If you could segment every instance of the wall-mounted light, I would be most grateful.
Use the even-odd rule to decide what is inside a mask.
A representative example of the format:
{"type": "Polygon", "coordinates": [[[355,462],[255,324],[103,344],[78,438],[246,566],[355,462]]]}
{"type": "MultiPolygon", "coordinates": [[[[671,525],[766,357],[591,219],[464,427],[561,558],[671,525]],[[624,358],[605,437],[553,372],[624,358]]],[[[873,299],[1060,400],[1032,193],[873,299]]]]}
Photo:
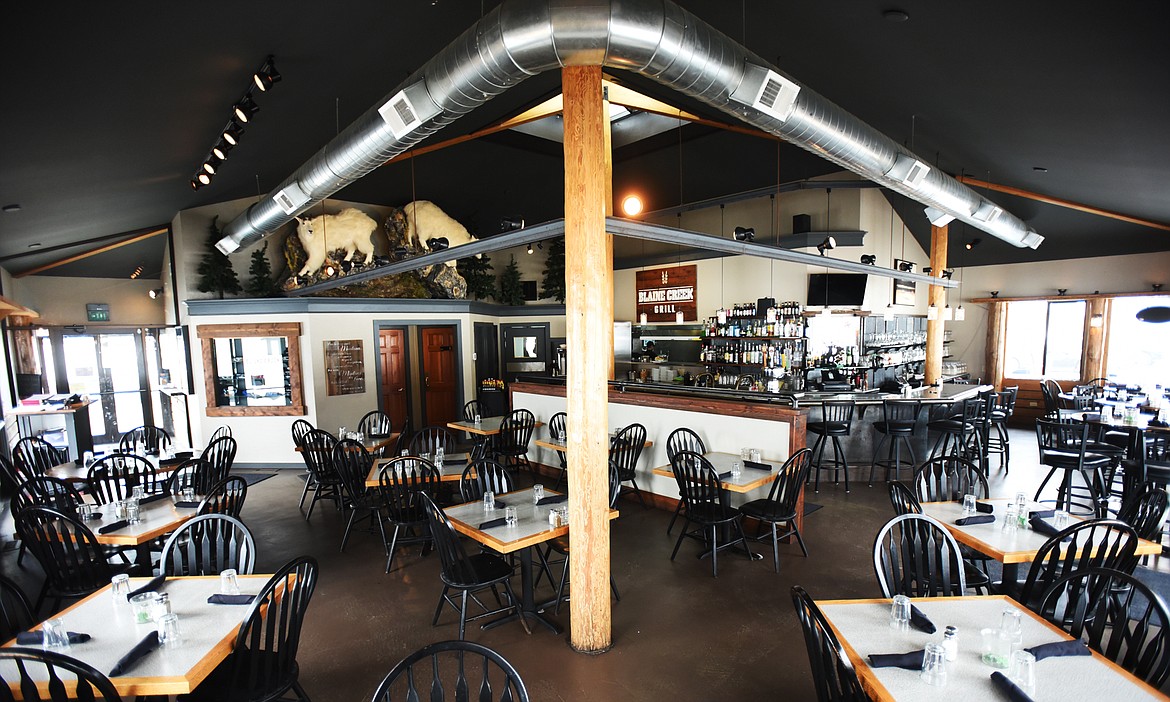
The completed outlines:
{"type": "Polygon", "coordinates": [[[827,236],[822,243],[817,245],[817,250],[821,256],[825,256],[825,251],[834,249],[836,246],[835,238],[831,236],[827,236]]]}
{"type": "Polygon", "coordinates": [[[1103,315],[1098,313],[1091,315],[1089,324],[1091,328],[1101,328],[1103,325],[1103,315]]]}
{"type": "Polygon", "coordinates": [[[151,299],[157,299],[161,297],[165,291],[162,287],[157,289],[152,289],[147,293],[151,299]]]}
{"type": "Polygon", "coordinates": [[[629,217],[635,217],[643,211],[644,205],[642,200],[638,195],[632,194],[625,197],[622,201],[621,207],[624,214],[629,217]]]}
{"type": "Polygon", "coordinates": [[[876,255],[868,254],[863,254],[860,259],[860,262],[864,265],[876,265],[876,261],[877,259],[876,255]]]}
{"type": "Polygon", "coordinates": [[[733,236],[736,241],[747,242],[751,242],[754,240],[755,232],[754,228],[736,226],[733,232],[733,236]]]}

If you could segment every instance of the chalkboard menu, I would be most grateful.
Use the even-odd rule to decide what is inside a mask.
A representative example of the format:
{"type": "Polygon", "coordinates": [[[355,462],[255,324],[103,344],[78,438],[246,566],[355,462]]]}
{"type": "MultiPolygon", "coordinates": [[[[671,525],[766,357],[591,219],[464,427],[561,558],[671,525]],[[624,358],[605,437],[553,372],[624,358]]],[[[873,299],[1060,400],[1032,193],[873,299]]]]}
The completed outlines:
{"type": "Polygon", "coordinates": [[[328,396],[365,393],[364,357],[362,340],[334,340],[324,342],[325,350],[325,364],[328,396]]]}

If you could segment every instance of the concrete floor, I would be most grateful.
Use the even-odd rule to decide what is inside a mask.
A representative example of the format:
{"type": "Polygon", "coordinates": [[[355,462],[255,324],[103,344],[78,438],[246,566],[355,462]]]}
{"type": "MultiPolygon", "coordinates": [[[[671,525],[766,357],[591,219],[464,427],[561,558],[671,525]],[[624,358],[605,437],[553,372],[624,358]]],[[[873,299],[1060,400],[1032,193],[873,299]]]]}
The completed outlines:
{"type": "MultiPolygon", "coordinates": [[[[807,658],[788,589],[799,583],[817,599],[880,597],[872,567],[872,541],[881,525],[893,515],[884,482],[867,488],[868,466],[858,472],[850,494],[830,483],[805,499],[825,507],[807,518],[804,536],[811,555],[803,559],[796,545],[781,546],[781,574],[774,573],[767,544],[756,547],[766,559],[753,562],[726,553],[720,560],[720,577],[712,579],[708,560],[696,561],[697,543],[684,544],[675,563],[668,559],[675,540],[664,533],[671,514],[622,501],[621,516],[612,526],[613,572],[623,600],[613,606],[613,648],[597,656],[580,655],[569,649],[566,638],[537,628],[528,636],[517,622],[486,632],[471,624],[467,638],[498,650],[518,668],[534,700],[665,700],[814,699],[807,658]]],[[[399,659],[425,644],[457,637],[455,612],[444,612],[438,628],[429,622],[441,589],[437,556],[420,557],[417,547],[402,552],[392,573],[385,575],[383,550],[376,534],[354,533],[346,553],[338,552],[343,524],[339,514],[320,505],[308,524],[296,505],[303,484],[298,471],[282,471],[250,489],[243,517],[254,532],[260,552],[257,572],[269,572],[294,555],[313,554],[322,564],[319,585],[311,603],[299,653],[302,685],[316,702],[369,700],[382,677],[399,659]]],[[[992,495],[1013,495],[1017,489],[1031,491],[1044,474],[1037,464],[1033,432],[1012,431],[1013,458],[1010,478],[992,466],[992,495]]],[[[0,569],[35,591],[40,582],[39,567],[30,559],[17,569],[14,550],[0,555],[0,569]]],[[[568,627],[568,607],[556,618],[568,627]]],[[[537,595],[552,595],[546,583],[537,595]]]]}

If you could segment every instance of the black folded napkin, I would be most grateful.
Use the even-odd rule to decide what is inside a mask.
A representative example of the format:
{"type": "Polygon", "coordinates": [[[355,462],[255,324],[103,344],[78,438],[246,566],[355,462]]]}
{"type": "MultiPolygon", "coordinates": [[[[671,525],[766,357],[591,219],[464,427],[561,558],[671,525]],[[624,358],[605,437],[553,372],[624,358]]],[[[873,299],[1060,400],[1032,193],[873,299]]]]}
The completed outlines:
{"type": "Polygon", "coordinates": [[[165,574],[156,576],[142,586],[128,593],[127,600],[139,594],[152,591],[157,591],[166,580],[165,574]]]}
{"type": "Polygon", "coordinates": [[[506,507],[507,503],[501,500],[496,499],[494,506],[497,509],[502,509],[506,507]]]}
{"type": "Polygon", "coordinates": [[[911,604],[911,611],[910,624],[915,628],[927,634],[934,634],[937,630],[935,624],[920,610],[915,606],[911,604]]]}
{"type": "Polygon", "coordinates": [[[231,605],[245,605],[250,604],[255,600],[255,595],[241,594],[230,595],[228,594],[214,594],[207,599],[208,604],[231,605]]]}
{"type": "Polygon", "coordinates": [[[994,512],[994,507],[991,503],[976,502],[975,507],[977,512],[982,513],[990,514],[994,512]]]}
{"type": "Polygon", "coordinates": [[[160,500],[170,497],[170,495],[165,493],[158,494],[145,497],[139,500],[139,504],[142,505],[149,504],[154,502],[160,500]]]}
{"type": "Polygon", "coordinates": [[[198,508],[202,502],[199,501],[175,501],[175,507],[180,508],[198,508]]]}
{"type": "Polygon", "coordinates": [[[159,646],[158,631],[152,630],[137,644],[125,655],[119,660],[109,674],[110,678],[120,676],[131,670],[140,659],[154,650],[159,646]]]}
{"type": "Polygon", "coordinates": [[[1148,421],[1148,426],[1159,427],[1166,427],[1170,426],[1170,422],[1165,421],[1157,419],[1152,419],[1148,421]]]}
{"type": "Polygon", "coordinates": [[[732,471],[729,470],[719,473],[717,477],[721,480],[724,480],[732,476],[732,471]]]}
{"type": "Polygon", "coordinates": [[[1042,644],[1025,649],[1034,655],[1036,662],[1051,657],[1078,656],[1091,656],[1091,651],[1081,640],[1069,640],[1042,644]]]}
{"type": "Polygon", "coordinates": [[[124,519],[122,520],[118,520],[102,527],[98,530],[100,534],[107,534],[121,529],[129,525],[129,521],[124,519]]]}
{"type": "Polygon", "coordinates": [[[1050,509],[1048,510],[1033,510],[1028,513],[1029,519],[1038,518],[1044,519],[1053,517],[1055,514],[1055,509],[1050,509]]]}
{"type": "Polygon", "coordinates": [[[997,671],[991,674],[991,679],[994,685],[1002,692],[1013,702],[1033,702],[1032,698],[1001,672],[997,671]]]}
{"type": "MultiPolygon", "coordinates": [[[[1033,531],[1049,536],[1056,536],[1061,530],[1050,524],[1039,517],[1032,517],[1029,522],[1033,531]]],[[[1071,539],[1071,536],[1061,540],[1064,541],[1071,539]]]]}
{"type": "Polygon", "coordinates": [[[479,530],[484,530],[496,527],[506,525],[506,518],[501,517],[496,519],[489,520],[484,522],[479,525],[479,530]]]}
{"type": "Polygon", "coordinates": [[[989,523],[993,523],[995,520],[995,516],[988,514],[978,514],[973,516],[957,519],[954,523],[960,526],[964,526],[989,523]]]}
{"type": "Polygon", "coordinates": [[[870,668],[897,667],[912,670],[921,670],[924,656],[924,649],[920,649],[915,651],[899,654],[871,654],[868,656],[870,668]]]}
{"type": "Polygon", "coordinates": [[[1085,413],[1083,416],[1083,420],[1087,422],[1101,422],[1102,418],[1101,414],[1097,413],[1085,413]]]}
{"type": "Polygon", "coordinates": [[[568,497],[567,495],[562,494],[560,495],[553,495],[545,497],[537,501],[536,505],[545,505],[561,503],[567,501],[568,497]]]}
{"type": "Polygon", "coordinates": [[[743,466],[747,468],[766,471],[770,472],[772,469],[772,465],[748,460],[743,461],[743,466]]]}
{"type": "MultiPolygon", "coordinates": [[[[38,630],[29,632],[21,632],[17,634],[16,641],[18,645],[27,646],[38,646],[43,644],[43,631],[38,630]]],[[[70,645],[84,643],[90,640],[91,636],[85,633],[67,632],[70,645]]]]}
{"type": "Polygon", "coordinates": [[[170,458],[161,459],[160,464],[166,465],[177,464],[189,459],[193,456],[193,452],[189,451],[182,451],[174,454],[174,456],[170,458]]]}
{"type": "Polygon", "coordinates": [[[86,521],[100,521],[102,517],[102,512],[91,512],[90,516],[86,521]]]}

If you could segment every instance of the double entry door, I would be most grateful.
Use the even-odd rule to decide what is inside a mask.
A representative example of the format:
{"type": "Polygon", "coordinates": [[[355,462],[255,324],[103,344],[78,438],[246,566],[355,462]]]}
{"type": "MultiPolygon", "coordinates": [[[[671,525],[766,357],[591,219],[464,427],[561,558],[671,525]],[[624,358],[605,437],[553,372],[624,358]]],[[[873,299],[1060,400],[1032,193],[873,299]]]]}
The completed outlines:
{"type": "Polygon", "coordinates": [[[402,326],[380,326],[378,330],[380,407],[390,416],[395,429],[400,428],[408,415],[412,418],[415,429],[428,425],[444,425],[448,422],[461,418],[460,391],[461,375],[458,356],[457,327],[452,325],[406,325],[402,326]]]}

